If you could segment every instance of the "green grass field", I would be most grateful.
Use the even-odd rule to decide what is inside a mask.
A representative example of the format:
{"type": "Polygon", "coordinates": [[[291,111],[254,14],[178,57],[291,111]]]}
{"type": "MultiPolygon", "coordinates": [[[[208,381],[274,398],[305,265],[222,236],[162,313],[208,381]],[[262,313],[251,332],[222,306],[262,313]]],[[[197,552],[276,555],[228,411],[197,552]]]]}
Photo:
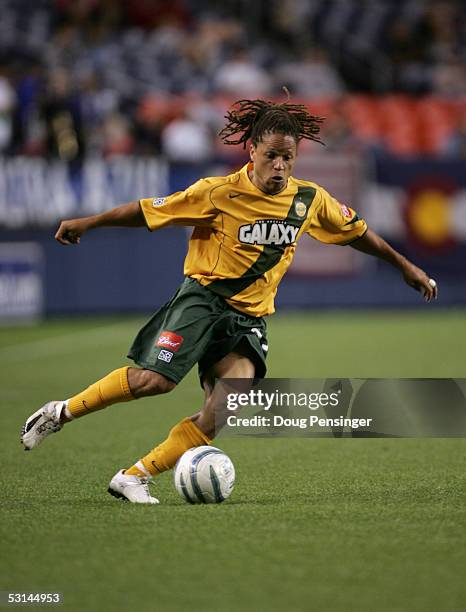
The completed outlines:
{"type": "MultiPolygon", "coordinates": [[[[161,476],[153,490],[163,503],[157,507],[142,507],[121,503],[106,494],[107,483],[118,468],[129,465],[162,439],[171,425],[199,408],[202,398],[195,371],[170,395],[112,407],[72,424],[31,453],[24,453],[19,443],[19,430],[25,418],[45,401],[67,397],[125,361],[122,357],[143,319],[88,319],[52,321],[40,326],[0,329],[0,353],[2,402],[1,591],[62,591],[65,610],[210,611],[267,610],[367,611],[382,610],[465,610],[466,598],[464,530],[464,441],[460,439],[222,439],[220,443],[236,464],[237,484],[231,499],[218,506],[188,506],[175,494],[171,474],[161,476]]],[[[270,377],[466,377],[463,311],[427,313],[427,309],[408,313],[316,313],[274,316],[270,321],[270,377]]]]}

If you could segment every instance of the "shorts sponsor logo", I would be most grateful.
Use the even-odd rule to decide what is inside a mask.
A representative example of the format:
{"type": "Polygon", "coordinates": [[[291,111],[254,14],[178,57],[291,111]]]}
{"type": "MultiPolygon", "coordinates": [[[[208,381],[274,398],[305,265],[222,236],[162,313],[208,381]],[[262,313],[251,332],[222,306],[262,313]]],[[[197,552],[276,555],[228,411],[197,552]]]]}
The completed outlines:
{"type": "Polygon", "coordinates": [[[153,207],[157,207],[162,205],[165,204],[166,198],[164,197],[153,198],[152,205],[153,207]]]}
{"type": "Polygon", "coordinates": [[[174,352],[178,351],[184,339],[183,336],[181,336],[169,331],[163,331],[157,341],[156,346],[161,347],[167,348],[174,352]]]}
{"type": "Polygon", "coordinates": [[[255,222],[254,224],[244,225],[239,228],[238,237],[239,241],[244,244],[271,245],[289,245],[295,242],[299,229],[300,228],[286,223],[282,220],[275,220],[263,220],[255,222]]]}
{"type": "Polygon", "coordinates": [[[159,354],[157,358],[159,360],[161,360],[167,363],[170,363],[174,355],[175,354],[170,351],[169,351],[162,349],[159,354]]]}

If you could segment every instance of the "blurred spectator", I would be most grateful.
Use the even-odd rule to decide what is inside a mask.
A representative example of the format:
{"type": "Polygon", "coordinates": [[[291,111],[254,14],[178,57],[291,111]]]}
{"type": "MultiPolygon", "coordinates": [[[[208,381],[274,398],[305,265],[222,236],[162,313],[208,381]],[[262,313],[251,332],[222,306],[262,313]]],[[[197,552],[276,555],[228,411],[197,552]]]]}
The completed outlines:
{"type": "Polygon", "coordinates": [[[464,24],[464,16],[465,7],[463,2],[458,2],[454,0],[430,0],[430,2],[426,3],[425,12],[420,21],[419,28],[424,39],[428,46],[430,59],[433,62],[440,62],[455,53],[457,46],[460,42],[459,40],[462,24],[464,24]]]}
{"type": "Polygon", "coordinates": [[[68,76],[64,70],[57,70],[51,74],[47,89],[43,98],[41,108],[41,113],[45,123],[46,135],[46,151],[49,156],[59,158],[65,161],[71,161],[81,158],[84,153],[84,148],[81,130],[81,120],[78,101],[72,92],[68,76]]]}
{"type": "Polygon", "coordinates": [[[102,152],[105,157],[110,157],[118,155],[130,155],[133,151],[134,144],[128,120],[121,114],[117,112],[113,112],[107,116],[104,122],[102,136],[102,152]]]}
{"type": "Polygon", "coordinates": [[[446,61],[435,66],[432,72],[432,86],[433,92],[439,95],[452,98],[466,94],[466,64],[458,57],[453,56],[446,61]]]}
{"type": "Polygon", "coordinates": [[[422,93],[427,91],[429,87],[428,54],[430,36],[400,16],[390,24],[385,38],[384,49],[387,61],[384,67],[386,72],[383,89],[411,93],[422,93]]]}
{"type": "Polygon", "coordinates": [[[135,114],[134,131],[136,139],[136,153],[143,155],[158,155],[161,151],[161,132],[165,121],[165,117],[168,112],[168,104],[165,99],[152,94],[146,96],[141,99],[135,114]]]}
{"type": "Polygon", "coordinates": [[[270,95],[272,88],[272,80],[265,70],[260,66],[253,62],[248,52],[243,48],[239,47],[234,52],[231,58],[218,68],[215,80],[215,84],[218,91],[238,98],[244,96],[257,97],[270,95]]]}
{"type": "MultiPolygon", "coordinates": [[[[188,122],[182,129],[186,132],[196,124],[195,143],[205,142],[218,130],[226,107],[237,98],[281,95],[281,86],[287,84],[295,99],[310,100],[314,104],[337,102],[342,94],[404,93],[416,96],[432,93],[447,101],[466,93],[465,59],[466,55],[466,5],[458,0],[411,0],[405,3],[351,0],[258,0],[249,4],[232,0],[221,4],[211,0],[26,0],[3,0],[0,15],[0,59],[6,56],[8,71],[0,71],[0,150],[5,154],[45,154],[65,160],[80,159],[81,155],[132,151],[139,154],[157,155],[162,149],[161,132],[177,134],[179,120],[188,122]],[[180,119],[180,108],[188,101],[191,116],[180,119]]],[[[328,121],[326,129],[329,142],[352,145],[352,133],[365,132],[361,140],[376,147],[390,136],[374,129],[374,122],[351,118],[350,131],[344,114],[328,121]]],[[[416,139],[432,153],[442,147],[454,122],[445,122],[441,131],[427,146],[423,134],[416,139]]],[[[237,153],[216,143],[214,155],[231,157],[237,153]]],[[[383,100],[374,99],[373,118],[383,106],[383,100]]]]}
{"type": "Polygon", "coordinates": [[[446,141],[442,152],[447,156],[456,157],[466,159],[466,107],[463,107],[462,111],[461,111],[457,127],[450,135],[446,141]]]}
{"type": "Polygon", "coordinates": [[[213,148],[212,137],[205,125],[195,120],[186,112],[183,115],[169,123],[162,131],[162,151],[169,161],[180,163],[203,163],[210,160],[212,156],[213,148]]]}
{"type": "Polygon", "coordinates": [[[362,145],[360,141],[356,136],[352,130],[345,114],[341,109],[337,102],[334,112],[325,120],[323,124],[321,137],[326,147],[320,147],[319,151],[325,153],[353,153],[362,149],[362,145]]]}
{"type": "Polygon", "coordinates": [[[238,45],[241,39],[243,32],[241,25],[235,19],[222,19],[209,16],[200,19],[195,30],[186,36],[185,32],[182,50],[188,75],[184,75],[187,91],[207,93],[211,89],[212,83],[228,49],[238,45]]]}
{"type": "Polygon", "coordinates": [[[287,86],[293,94],[310,98],[315,98],[334,97],[340,95],[345,88],[337,72],[328,59],[328,57],[324,50],[316,48],[306,48],[303,52],[301,58],[297,58],[293,61],[280,65],[275,74],[275,80],[278,88],[283,85],[287,86]]]}
{"type": "Polygon", "coordinates": [[[268,8],[269,18],[274,39],[289,47],[291,46],[291,50],[296,51],[301,46],[308,46],[310,41],[309,19],[316,8],[316,3],[308,0],[273,0],[268,8]]]}
{"type": "Polygon", "coordinates": [[[105,138],[102,132],[105,120],[107,116],[111,117],[114,112],[118,109],[118,94],[113,90],[100,86],[97,74],[93,70],[85,73],[80,77],[79,84],[80,91],[79,100],[80,113],[82,124],[83,136],[86,143],[86,150],[88,154],[101,152],[105,145],[103,143],[105,138]]]}
{"type": "Polygon", "coordinates": [[[43,153],[44,130],[39,115],[40,100],[44,83],[44,68],[39,60],[29,58],[26,62],[21,62],[17,68],[16,77],[16,85],[17,105],[15,121],[15,130],[13,146],[13,153],[31,155],[39,154],[43,153]]]}
{"type": "Polygon", "coordinates": [[[2,153],[8,150],[12,141],[13,131],[13,116],[16,104],[16,97],[15,92],[6,75],[3,67],[0,67],[0,152],[2,153]]]}
{"type": "Polygon", "coordinates": [[[121,0],[129,23],[135,26],[147,29],[152,29],[163,25],[175,23],[185,26],[189,25],[190,18],[190,14],[182,0],[136,0],[121,0]]]}

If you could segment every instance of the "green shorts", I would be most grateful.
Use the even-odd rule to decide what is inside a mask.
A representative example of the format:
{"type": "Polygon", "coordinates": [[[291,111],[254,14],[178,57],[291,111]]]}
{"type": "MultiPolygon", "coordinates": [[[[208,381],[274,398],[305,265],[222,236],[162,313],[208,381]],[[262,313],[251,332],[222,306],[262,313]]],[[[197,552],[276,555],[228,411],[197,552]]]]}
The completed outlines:
{"type": "Polygon", "coordinates": [[[208,369],[240,345],[242,350],[246,349],[248,355],[255,365],[257,378],[264,378],[266,371],[265,360],[268,348],[266,336],[266,324],[264,318],[247,315],[235,310],[228,305],[225,300],[191,278],[186,278],[172,299],[159,309],[139,332],[130,349],[128,357],[141,367],[157,372],[176,383],[180,381],[197,362],[201,383],[208,369]]]}

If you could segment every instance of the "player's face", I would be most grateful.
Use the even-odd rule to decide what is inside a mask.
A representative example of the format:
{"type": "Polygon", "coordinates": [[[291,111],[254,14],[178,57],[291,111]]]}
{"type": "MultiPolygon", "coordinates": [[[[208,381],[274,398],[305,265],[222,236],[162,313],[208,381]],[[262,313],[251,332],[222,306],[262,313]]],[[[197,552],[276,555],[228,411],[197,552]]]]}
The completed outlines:
{"type": "Polygon", "coordinates": [[[262,140],[255,146],[251,143],[250,150],[250,157],[254,164],[250,177],[254,185],[267,194],[276,194],[283,190],[287,185],[288,179],[292,172],[296,157],[297,151],[297,144],[294,138],[291,136],[278,133],[269,133],[263,135],[262,140]]]}

